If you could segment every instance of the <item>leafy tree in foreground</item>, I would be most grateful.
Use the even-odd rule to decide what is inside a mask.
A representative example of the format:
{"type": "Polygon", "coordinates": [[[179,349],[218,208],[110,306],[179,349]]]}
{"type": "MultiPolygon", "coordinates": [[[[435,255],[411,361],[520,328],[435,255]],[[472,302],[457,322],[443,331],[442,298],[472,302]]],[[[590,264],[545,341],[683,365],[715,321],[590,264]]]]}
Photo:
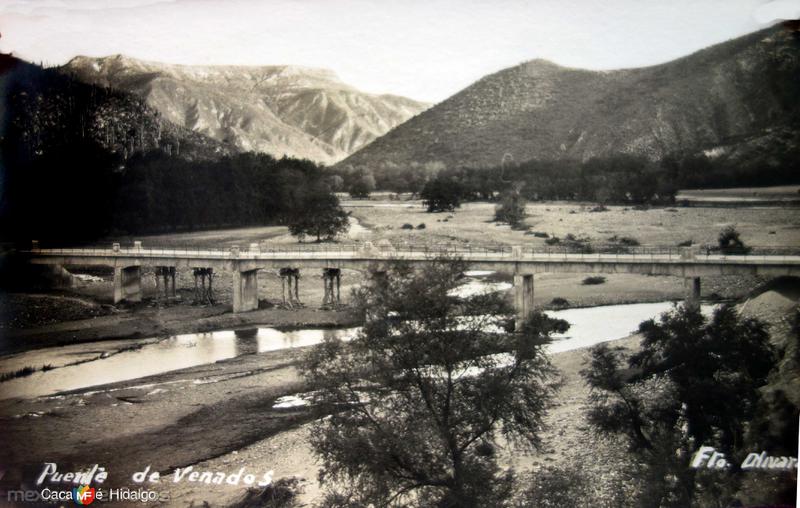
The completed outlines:
{"type": "Polygon", "coordinates": [[[520,334],[507,334],[498,327],[498,316],[510,312],[506,302],[496,294],[459,299],[452,294],[467,266],[458,261],[441,260],[417,271],[402,263],[391,264],[384,272],[375,272],[369,284],[356,294],[356,301],[368,318],[362,332],[348,344],[331,338],[310,352],[304,368],[307,378],[320,389],[320,400],[341,410],[316,423],[311,442],[323,465],[320,479],[332,489],[326,506],[396,506],[479,507],[504,506],[513,492],[513,473],[500,471],[495,455],[495,440],[502,434],[521,446],[538,446],[540,426],[554,388],[553,369],[542,347],[553,332],[566,330],[568,323],[534,313],[520,334]]]}
{"type": "Polygon", "coordinates": [[[349,215],[340,207],[338,198],[326,189],[314,189],[310,193],[292,215],[288,226],[291,234],[298,237],[302,240],[306,235],[316,237],[316,241],[331,240],[339,234],[347,231],[349,227],[349,215]]]}
{"type": "Polygon", "coordinates": [[[714,503],[730,501],[737,484],[736,471],[702,471],[690,468],[691,457],[700,446],[711,446],[723,453],[734,464],[748,424],[754,417],[760,396],[759,388],[765,385],[776,358],[764,324],[755,319],[741,318],[731,306],[720,307],[709,322],[696,308],[682,306],[662,315],[660,322],[649,320],[642,323],[639,330],[644,336],[640,351],[629,358],[626,366],[622,350],[603,344],[593,348],[589,367],[582,373],[592,389],[592,407],[589,413],[589,422],[602,431],[627,436],[632,452],[645,464],[640,480],[643,488],[642,497],[645,506],[704,506],[713,499],[714,503]]]}

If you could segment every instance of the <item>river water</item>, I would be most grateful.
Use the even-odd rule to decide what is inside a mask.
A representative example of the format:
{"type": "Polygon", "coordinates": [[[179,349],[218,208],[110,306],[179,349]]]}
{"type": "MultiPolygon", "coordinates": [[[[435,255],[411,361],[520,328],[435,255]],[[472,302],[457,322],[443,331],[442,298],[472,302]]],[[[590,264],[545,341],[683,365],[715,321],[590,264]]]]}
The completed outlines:
{"type": "MultiPolygon", "coordinates": [[[[327,336],[347,340],[358,334],[359,328],[279,330],[270,327],[244,330],[230,330],[173,336],[162,340],[150,339],[136,342],[137,349],[114,348],[98,351],[98,344],[81,344],[30,351],[5,357],[0,360],[0,372],[8,372],[27,365],[38,367],[49,364],[56,368],[0,383],[0,399],[35,397],[54,394],[62,391],[77,390],[115,382],[131,380],[175,370],[211,363],[244,355],[308,346],[321,343],[327,336]],[[68,365],[77,358],[81,363],[68,365]]],[[[556,353],[586,347],[599,343],[626,337],[636,330],[640,322],[657,316],[673,307],[671,302],[618,305],[550,311],[546,314],[568,321],[572,326],[567,333],[555,337],[555,341],[548,346],[550,353],[556,353]]],[[[702,305],[703,311],[708,315],[714,310],[712,305],[702,305]]]]}

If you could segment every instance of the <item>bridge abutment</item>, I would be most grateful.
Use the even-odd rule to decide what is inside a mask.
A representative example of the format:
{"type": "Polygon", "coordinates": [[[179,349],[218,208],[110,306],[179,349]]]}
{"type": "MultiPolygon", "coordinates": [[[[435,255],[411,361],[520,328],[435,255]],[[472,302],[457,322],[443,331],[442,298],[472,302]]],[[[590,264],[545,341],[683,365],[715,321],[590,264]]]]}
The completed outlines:
{"type": "Polygon", "coordinates": [[[254,269],[244,271],[234,270],[233,275],[233,312],[236,313],[249,311],[258,309],[258,269],[254,269]]]}
{"type": "Polygon", "coordinates": [[[130,302],[139,302],[142,300],[141,277],[141,266],[132,266],[128,267],[114,267],[114,293],[113,298],[114,304],[124,300],[130,302]]]}
{"type": "Polygon", "coordinates": [[[514,275],[514,300],[516,313],[515,328],[517,330],[521,329],[522,325],[533,310],[534,284],[534,278],[533,274],[522,274],[518,275],[514,275]]]}

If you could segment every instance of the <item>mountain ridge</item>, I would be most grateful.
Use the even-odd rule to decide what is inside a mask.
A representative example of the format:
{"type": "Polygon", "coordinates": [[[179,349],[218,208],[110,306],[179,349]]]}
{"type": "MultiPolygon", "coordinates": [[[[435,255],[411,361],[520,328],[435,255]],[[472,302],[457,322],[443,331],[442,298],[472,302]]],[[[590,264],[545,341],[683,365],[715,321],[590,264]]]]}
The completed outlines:
{"type": "Polygon", "coordinates": [[[534,59],[488,75],[393,130],[339,163],[338,167],[368,168],[387,165],[404,166],[436,163],[451,167],[493,167],[509,157],[518,162],[534,159],[586,159],[617,153],[631,153],[658,160],[669,154],[725,146],[731,139],[770,136],[770,129],[797,126],[800,109],[795,98],[800,90],[796,78],[800,69],[798,34],[776,26],[706,48],[674,60],[646,67],[597,71],[563,66],[544,59],[534,59]]]}
{"type": "Polygon", "coordinates": [[[99,58],[80,56],[74,58],[62,68],[83,81],[119,89],[136,94],[172,122],[243,150],[265,152],[277,157],[285,155],[308,159],[325,164],[335,163],[426,108],[427,104],[391,94],[369,94],[341,81],[333,70],[290,65],[247,66],[166,64],[141,60],[121,55],[99,58]]]}

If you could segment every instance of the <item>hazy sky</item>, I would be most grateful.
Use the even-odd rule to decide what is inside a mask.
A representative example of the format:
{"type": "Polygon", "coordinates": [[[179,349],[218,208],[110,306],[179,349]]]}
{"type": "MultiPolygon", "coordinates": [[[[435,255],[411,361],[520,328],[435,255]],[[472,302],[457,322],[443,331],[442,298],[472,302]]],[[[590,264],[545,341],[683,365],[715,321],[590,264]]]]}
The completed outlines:
{"type": "Polygon", "coordinates": [[[781,17],[800,17],[800,0],[530,0],[413,0],[0,0],[0,50],[34,61],[60,65],[76,55],[104,56],[119,53],[148,60],[192,64],[293,64],[333,69],[344,81],[368,92],[397,94],[433,102],[444,99],[488,73],[535,58],[545,58],[566,66],[602,69],[651,65],[675,58],[712,44],[760,29],[781,17]]]}

